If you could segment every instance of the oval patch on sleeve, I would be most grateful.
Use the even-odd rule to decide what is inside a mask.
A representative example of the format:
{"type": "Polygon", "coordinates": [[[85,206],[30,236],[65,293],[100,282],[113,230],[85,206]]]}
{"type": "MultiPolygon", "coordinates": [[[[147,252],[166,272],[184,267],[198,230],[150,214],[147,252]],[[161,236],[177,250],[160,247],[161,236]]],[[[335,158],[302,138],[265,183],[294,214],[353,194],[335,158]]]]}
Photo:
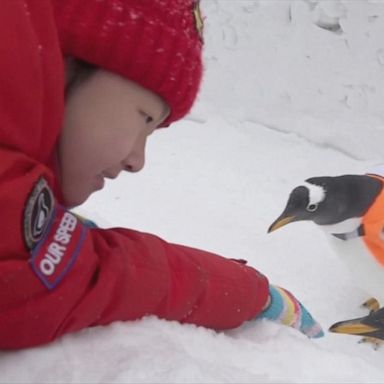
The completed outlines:
{"type": "Polygon", "coordinates": [[[46,230],[44,236],[32,251],[32,256],[30,260],[32,268],[44,285],[51,290],[56,287],[72,268],[79,254],[86,235],[87,229],[75,215],[66,210],[61,205],[56,205],[53,214],[52,220],[50,220],[49,226],[46,230]]]}

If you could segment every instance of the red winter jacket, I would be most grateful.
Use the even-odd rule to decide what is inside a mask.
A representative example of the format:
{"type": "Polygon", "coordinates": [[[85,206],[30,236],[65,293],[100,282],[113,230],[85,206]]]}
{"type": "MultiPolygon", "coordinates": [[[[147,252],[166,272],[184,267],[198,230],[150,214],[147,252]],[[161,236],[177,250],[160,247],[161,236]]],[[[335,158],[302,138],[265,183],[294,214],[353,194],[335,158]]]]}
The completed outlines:
{"type": "Polygon", "coordinates": [[[150,314],[166,319],[195,324],[216,329],[223,329],[235,327],[257,315],[267,300],[268,283],[265,277],[252,268],[207,252],[168,243],[152,235],[126,229],[89,229],[61,205],[52,161],[55,144],[61,125],[64,102],[64,80],[63,61],[58,44],[50,0],[1,0],[0,5],[0,197],[1,226],[0,253],[0,348],[21,348],[48,342],[66,333],[118,320],[134,320],[150,314]]]}

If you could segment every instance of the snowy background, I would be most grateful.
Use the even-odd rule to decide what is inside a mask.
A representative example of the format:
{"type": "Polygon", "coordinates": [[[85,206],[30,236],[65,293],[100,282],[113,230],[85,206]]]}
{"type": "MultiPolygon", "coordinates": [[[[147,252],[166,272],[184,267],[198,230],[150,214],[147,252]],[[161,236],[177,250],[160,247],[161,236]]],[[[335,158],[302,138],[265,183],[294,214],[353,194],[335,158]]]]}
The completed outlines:
{"type": "MultiPolygon", "coordinates": [[[[103,226],[124,226],[154,233],[170,241],[210,250],[229,257],[242,258],[267,275],[271,282],[284,286],[296,294],[326,329],[336,321],[359,316],[366,312],[358,306],[368,297],[351,278],[319,229],[308,223],[295,223],[267,236],[267,228],[282,211],[291,188],[310,176],[363,172],[384,160],[384,1],[288,1],[202,0],[202,9],[206,17],[205,40],[206,76],[198,102],[188,118],[168,129],[160,130],[149,140],[146,169],[138,175],[123,175],[77,210],[103,226]]],[[[312,341],[292,329],[271,323],[249,323],[238,329],[222,333],[149,317],[137,322],[113,324],[69,335],[47,346],[21,351],[0,353],[0,382],[129,383],[193,383],[257,383],[294,382],[299,383],[384,382],[384,347],[375,352],[369,344],[358,344],[359,337],[326,333],[323,339],[312,341]]]]}

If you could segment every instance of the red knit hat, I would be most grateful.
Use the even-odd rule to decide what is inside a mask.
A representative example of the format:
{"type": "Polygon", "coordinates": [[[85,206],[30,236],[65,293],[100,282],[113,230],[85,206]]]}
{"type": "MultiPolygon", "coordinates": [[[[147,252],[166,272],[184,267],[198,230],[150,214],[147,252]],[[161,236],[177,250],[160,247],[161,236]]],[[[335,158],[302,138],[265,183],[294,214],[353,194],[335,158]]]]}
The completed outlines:
{"type": "Polygon", "coordinates": [[[202,21],[199,11],[199,0],[52,0],[63,54],[77,58],[123,76],[160,95],[170,105],[171,113],[163,125],[168,125],[184,116],[191,109],[199,89],[202,75],[202,21]]]}

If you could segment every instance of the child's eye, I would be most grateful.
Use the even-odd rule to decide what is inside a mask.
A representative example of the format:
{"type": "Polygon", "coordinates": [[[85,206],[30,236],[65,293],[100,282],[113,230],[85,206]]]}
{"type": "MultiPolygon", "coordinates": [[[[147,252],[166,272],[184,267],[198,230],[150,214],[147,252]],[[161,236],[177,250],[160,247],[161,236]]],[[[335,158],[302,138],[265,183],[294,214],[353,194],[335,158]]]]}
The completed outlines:
{"type": "Polygon", "coordinates": [[[145,123],[148,124],[152,122],[153,122],[154,118],[149,115],[145,112],[139,109],[138,111],[140,115],[144,118],[145,123]]]}

